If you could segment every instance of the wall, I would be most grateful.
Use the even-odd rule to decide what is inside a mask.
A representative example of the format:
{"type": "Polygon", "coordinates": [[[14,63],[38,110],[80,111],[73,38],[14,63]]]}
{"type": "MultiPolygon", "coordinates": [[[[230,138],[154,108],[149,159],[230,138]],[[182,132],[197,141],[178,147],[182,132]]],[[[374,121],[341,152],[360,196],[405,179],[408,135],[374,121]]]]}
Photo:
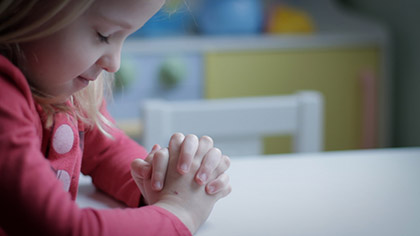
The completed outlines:
{"type": "Polygon", "coordinates": [[[391,33],[392,40],[391,44],[392,48],[392,61],[393,71],[392,75],[393,83],[393,104],[391,104],[393,112],[393,125],[392,129],[393,133],[392,142],[393,146],[420,146],[420,44],[420,1],[416,0],[401,0],[397,1],[393,0],[338,0],[343,6],[362,15],[376,19],[384,23],[388,26],[391,33]]]}

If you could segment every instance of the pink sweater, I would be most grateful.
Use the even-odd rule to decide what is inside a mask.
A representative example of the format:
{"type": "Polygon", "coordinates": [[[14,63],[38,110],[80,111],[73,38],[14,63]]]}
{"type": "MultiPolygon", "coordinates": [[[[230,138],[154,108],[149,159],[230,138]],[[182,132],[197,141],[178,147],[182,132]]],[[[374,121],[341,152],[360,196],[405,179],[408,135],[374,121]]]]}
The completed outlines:
{"type": "MultiPolygon", "coordinates": [[[[147,152],[118,129],[111,130],[114,140],[107,138],[96,129],[86,129],[69,116],[61,113],[55,115],[53,128],[46,129],[41,121],[42,112],[38,104],[34,102],[28,83],[20,70],[4,57],[0,55],[0,235],[123,235],[192,235],[183,223],[171,213],[159,207],[149,206],[138,208],[140,193],[131,177],[129,169],[131,161],[135,158],[145,158],[147,152]],[[99,210],[87,208],[80,209],[74,200],[77,194],[79,171],[91,176],[96,187],[125,203],[132,208],[99,210]]],[[[104,107],[103,114],[109,116],[104,107]]]]}

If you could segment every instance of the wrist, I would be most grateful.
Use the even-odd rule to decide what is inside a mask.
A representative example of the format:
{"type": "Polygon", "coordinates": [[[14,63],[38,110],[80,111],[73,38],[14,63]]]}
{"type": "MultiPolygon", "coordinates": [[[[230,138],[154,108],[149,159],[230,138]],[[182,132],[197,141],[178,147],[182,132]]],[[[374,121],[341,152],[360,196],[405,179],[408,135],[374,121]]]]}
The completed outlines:
{"type": "Polygon", "coordinates": [[[160,200],[152,205],[157,206],[164,209],[168,211],[174,215],[187,227],[191,234],[193,234],[197,231],[199,227],[193,219],[193,217],[188,212],[185,208],[182,207],[177,204],[173,204],[175,203],[171,201],[160,200]]]}

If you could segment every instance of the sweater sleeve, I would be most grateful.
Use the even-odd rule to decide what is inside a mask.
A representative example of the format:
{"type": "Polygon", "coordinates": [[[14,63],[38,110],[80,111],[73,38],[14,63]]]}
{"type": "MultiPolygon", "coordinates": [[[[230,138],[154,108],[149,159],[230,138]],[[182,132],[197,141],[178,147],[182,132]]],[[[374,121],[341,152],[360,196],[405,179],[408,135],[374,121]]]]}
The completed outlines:
{"type": "MultiPolygon", "coordinates": [[[[140,158],[145,159],[147,155],[147,151],[141,146],[126,135],[120,130],[114,127],[108,127],[107,131],[112,135],[112,138],[107,137],[96,128],[86,132],[84,146],[84,153],[82,163],[82,172],[87,175],[90,175],[95,186],[131,207],[139,207],[140,192],[137,186],[131,176],[130,169],[131,162],[136,158],[140,158]]],[[[108,119],[115,123],[107,111],[105,102],[101,109],[101,113],[108,119]]]]}
{"type": "MultiPolygon", "coordinates": [[[[64,190],[62,183],[58,180],[52,170],[49,162],[41,152],[39,133],[37,129],[38,115],[34,109],[33,102],[28,100],[28,94],[24,94],[11,79],[4,77],[4,73],[0,73],[0,148],[1,152],[0,159],[0,234],[5,233],[11,235],[156,235],[191,235],[187,228],[183,225],[181,221],[169,212],[161,208],[153,206],[138,208],[97,210],[88,208],[82,209],[72,200],[70,194],[64,190]]],[[[0,72],[3,65],[0,60],[0,72]]]]}

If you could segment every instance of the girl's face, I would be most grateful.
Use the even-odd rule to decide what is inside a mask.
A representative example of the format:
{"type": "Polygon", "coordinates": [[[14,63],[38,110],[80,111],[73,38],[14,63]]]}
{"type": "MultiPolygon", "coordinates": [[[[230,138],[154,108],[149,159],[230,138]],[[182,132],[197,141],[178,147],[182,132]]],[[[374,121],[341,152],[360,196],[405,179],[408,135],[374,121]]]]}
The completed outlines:
{"type": "Polygon", "coordinates": [[[44,38],[21,44],[22,49],[27,59],[23,67],[31,86],[44,93],[58,98],[63,101],[67,99],[74,93],[87,86],[89,82],[95,80],[102,71],[115,72],[119,69],[121,49],[124,41],[129,35],[137,30],[152,16],[161,8],[165,0],[99,0],[94,2],[86,12],[64,28],[57,32],[44,38]]]}

